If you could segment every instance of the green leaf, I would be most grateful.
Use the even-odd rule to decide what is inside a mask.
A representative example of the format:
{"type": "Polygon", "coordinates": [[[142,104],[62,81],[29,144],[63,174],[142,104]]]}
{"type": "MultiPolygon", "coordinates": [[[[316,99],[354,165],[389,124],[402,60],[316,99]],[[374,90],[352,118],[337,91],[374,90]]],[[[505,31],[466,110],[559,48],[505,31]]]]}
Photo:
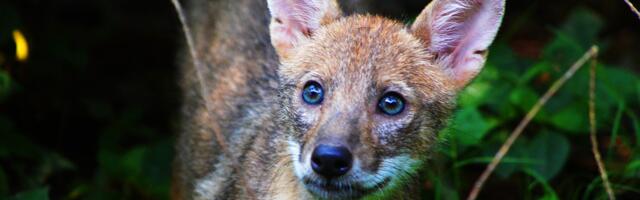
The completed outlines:
{"type": "Polygon", "coordinates": [[[111,151],[103,150],[99,153],[99,157],[101,169],[105,172],[106,179],[121,182],[131,187],[144,191],[154,199],[167,199],[167,193],[170,189],[170,176],[167,175],[171,173],[171,163],[173,148],[173,140],[164,140],[153,144],[136,146],[121,155],[111,151]]]}
{"type": "MultiPolygon", "coordinates": [[[[559,129],[575,133],[587,133],[588,129],[588,117],[589,81],[590,77],[588,69],[584,69],[577,72],[572,79],[569,80],[549,101],[542,111],[541,116],[553,116],[535,119],[550,122],[559,129]]],[[[619,89],[622,86],[614,86],[610,83],[607,83],[606,79],[616,79],[608,76],[618,76],[616,75],[609,75],[607,67],[600,66],[597,68],[596,97],[596,109],[597,125],[599,129],[605,130],[613,126],[613,121],[615,108],[620,102],[625,100],[619,89]]],[[[632,84],[620,82],[615,84],[632,84]]]]}
{"type": "Polygon", "coordinates": [[[171,173],[171,167],[174,143],[173,140],[167,140],[151,145],[145,153],[143,165],[142,180],[138,183],[148,191],[153,194],[155,199],[165,199],[167,193],[170,189],[170,176],[166,176],[171,173]]]}
{"type": "Polygon", "coordinates": [[[549,71],[551,68],[551,64],[544,60],[537,63],[536,63],[531,67],[529,67],[527,71],[521,77],[518,82],[520,84],[524,84],[528,83],[532,80],[539,74],[543,72],[549,71]]]}
{"type": "MultiPolygon", "coordinates": [[[[531,167],[538,162],[534,159],[530,158],[528,154],[528,143],[527,138],[520,138],[516,140],[510,150],[505,157],[509,157],[522,159],[522,161],[527,161],[522,163],[512,163],[502,162],[498,165],[496,169],[496,173],[499,177],[506,178],[510,176],[515,172],[523,168],[527,167],[531,167]]],[[[498,150],[502,143],[494,147],[492,154],[495,154],[498,150]]]]}
{"type": "Polygon", "coordinates": [[[536,135],[529,145],[530,158],[538,161],[538,163],[530,168],[536,172],[536,173],[542,176],[545,180],[549,180],[557,175],[563,167],[568,157],[570,149],[570,144],[565,136],[552,132],[544,131],[536,135]]]}
{"type": "Polygon", "coordinates": [[[575,41],[572,35],[566,34],[562,32],[556,31],[556,38],[543,49],[543,59],[549,61],[553,65],[561,65],[564,69],[568,69],[570,64],[572,63],[580,57],[582,53],[586,51],[587,47],[582,47],[579,43],[575,41]]]}
{"type": "Polygon", "coordinates": [[[602,20],[600,19],[590,11],[583,9],[578,9],[573,12],[561,28],[555,31],[556,37],[543,49],[543,57],[544,59],[552,62],[552,64],[558,64],[566,69],[586,51],[590,46],[596,42],[597,36],[601,29],[603,24],[602,20]]]}
{"type": "Polygon", "coordinates": [[[497,121],[489,119],[484,118],[478,110],[470,107],[466,107],[461,109],[456,112],[453,122],[453,133],[456,140],[465,145],[475,145],[479,143],[489,130],[497,125],[497,121]]]}
{"type": "Polygon", "coordinates": [[[615,94],[615,98],[619,100],[624,99],[628,99],[630,100],[635,97],[636,89],[636,84],[639,78],[634,72],[620,68],[603,66],[599,67],[597,73],[598,83],[612,90],[615,94]]]}
{"type": "Polygon", "coordinates": [[[143,170],[143,159],[145,154],[147,150],[146,147],[137,147],[128,152],[122,157],[121,162],[121,167],[127,179],[134,182],[139,180],[141,174],[143,170]]]}
{"type": "Polygon", "coordinates": [[[550,112],[551,118],[550,117],[551,122],[556,128],[574,133],[582,133],[587,134],[589,129],[588,119],[588,115],[587,111],[588,107],[582,103],[573,103],[575,104],[570,104],[557,112],[550,112]]]}
{"type": "Polygon", "coordinates": [[[491,87],[490,83],[485,81],[475,81],[467,87],[460,93],[459,98],[459,102],[460,106],[467,107],[476,107],[484,102],[485,97],[487,94],[489,90],[490,92],[491,87]]]}
{"type": "Polygon", "coordinates": [[[539,174],[537,171],[530,169],[526,168],[528,169],[524,169],[524,172],[535,179],[537,183],[539,183],[542,185],[545,192],[541,199],[544,199],[555,200],[559,199],[555,191],[550,185],[543,175],[539,174]]]}
{"type": "Polygon", "coordinates": [[[491,46],[487,60],[487,64],[483,70],[479,75],[479,78],[484,78],[483,75],[491,78],[487,80],[497,80],[500,78],[509,77],[513,75],[520,74],[521,69],[527,69],[523,66],[527,66],[529,65],[524,59],[520,59],[509,46],[509,44],[504,42],[497,42],[491,46]]]}
{"type": "Polygon", "coordinates": [[[513,90],[514,84],[506,84],[503,82],[495,82],[490,84],[490,89],[484,102],[489,113],[496,113],[495,117],[499,117],[499,122],[516,118],[522,117],[517,111],[517,110],[513,105],[509,103],[509,96],[513,90]]]}
{"type": "Polygon", "coordinates": [[[10,198],[8,199],[13,200],[47,200],[49,199],[48,192],[49,188],[45,187],[35,189],[21,192],[10,198]]]}
{"type": "Polygon", "coordinates": [[[631,118],[633,127],[635,131],[636,140],[636,144],[640,144],[640,123],[639,119],[634,112],[628,111],[627,110],[627,115],[631,118]]]}
{"type": "MultiPolygon", "coordinates": [[[[584,192],[582,200],[591,199],[599,199],[594,196],[598,196],[598,194],[592,196],[592,193],[597,189],[601,189],[602,187],[602,180],[600,176],[596,176],[587,186],[584,192]]],[[[603,193],[602,191],[601,193],[603,193]]]]}
{"type": "Polygon", "coordinates": [[[509,97],[510,103],[516,105],[521,111],[526,112],[530,110],[537,101],[539,99],[539,95],[533,90],[530,87],[523,85],[522,86],[515,88],[513,92],[511,93],[509,97]]]}
{"type": "Polygon", "coordinates": [[[624,173],[625,177],[636,178],[640,178],[640,160],[637,159],[632,161],[625,167],[624,173]]]}
{"type": "Polygon", "coordinates": [[[567,35],[569,35],[582,47],[586,49],[597,40],[598,35],[603,26],[603,20],[598,17],[593,11],[581,8],[579,8],[572,12],[568,19],[564,23],[560,31],[567,35]]]}
{"type": "Polygon", "coordinates": [[[614,151],[613,147],[615,147],[615,145],[618,135],[618,133],[621,122],[623,112],[626,106],[624,102],[620,102],[617,109],[614,120],[613,125],[611,132],[611,137],[609,145],[607,152],[607,160],[610,160],[614,151]]]}

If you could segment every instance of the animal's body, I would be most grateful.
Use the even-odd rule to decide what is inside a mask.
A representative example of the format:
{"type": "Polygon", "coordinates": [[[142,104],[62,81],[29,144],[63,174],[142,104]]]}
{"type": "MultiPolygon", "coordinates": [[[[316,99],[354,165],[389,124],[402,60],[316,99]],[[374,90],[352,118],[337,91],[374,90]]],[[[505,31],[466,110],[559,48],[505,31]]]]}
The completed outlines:
{"type": "Polygon", "coordinates": [[[189,58],[183,63],[182,86],[184,91],[183,124],[177,145],[172,195],[173,199],[309,199],[318,198],[341,199],[376,197],[414,199],[421,180],[418,175],[430,153],[438,132],[445,124],[454,105],[456,95],[480,70],[485,61],[486,50],[497,32],[504,9],[504,0],[441,0],[431,3],[411,26],[377,16],[363,15],[344,16],[334,0],[223,0],[209,2],[195,1],[188,7],[188,19],[203,68],[204,84],[200,85],[194,63],[189,58]]]}

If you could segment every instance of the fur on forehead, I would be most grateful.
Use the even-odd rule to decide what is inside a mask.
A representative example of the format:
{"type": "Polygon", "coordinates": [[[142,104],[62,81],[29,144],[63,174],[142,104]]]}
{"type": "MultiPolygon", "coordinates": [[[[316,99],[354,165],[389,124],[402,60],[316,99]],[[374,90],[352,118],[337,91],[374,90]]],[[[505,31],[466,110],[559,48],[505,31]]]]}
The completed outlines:
{"type": "Polygon", "coordinates": [[[295,81],[312,72],[321,78],[335,80],[339,79],[348,80],[351,86],[360,82],[373,81],[374,84],[386,84],[407,85],[423,95],[418,96],[427,97],[443,92],[448,93],[453,90],[442,69],[435,65],[433,55],[426,51],[421,41],[413,36],[405,25],[396,21],[377,16],[363,15],[356,15],[340,19],[319,29],[308,42],[297,47],[291,57],[282,61],[280,73],[283,77],[295,81]]]}

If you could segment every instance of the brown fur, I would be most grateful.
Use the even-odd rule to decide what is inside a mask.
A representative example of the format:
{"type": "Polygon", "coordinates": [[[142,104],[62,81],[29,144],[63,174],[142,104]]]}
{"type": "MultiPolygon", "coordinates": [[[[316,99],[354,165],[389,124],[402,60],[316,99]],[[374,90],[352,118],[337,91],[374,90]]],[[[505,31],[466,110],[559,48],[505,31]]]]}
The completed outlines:
{"type": "MultiPolygon", "coordinates": [[[[192,62],[187,59],[184,63],[182,87],[185,91],[182,132],[178,140],[172,194],[172,199],[309,199],[313,197],[294,173],[294,162],[287,142],[293,140],[301,145],[301,158],[307,157],[318,143],[346,145],[362,165],[362,171],[373,173],[381,166],[382,159],[405,154],[416,160],[424,161],[429,155],[438,132],[444,126],[453,107],[454,97],[458,89],[443,69],[434,62],[436,56],[426,50],[427,41],[421,36],[429,33],[412,31],[404,24],[377,16],[357,15],[340,18],[334,16],[322,20],[323,27],[311,33],[308,41],[285,53],[281,49],[295,47],[276,44],[274,49],[269,38],[269,22],[278,23],[276,19],[270,20],[265,1],[240,0],[236,1],[209,2],[197,1],[190,6],[191,16],[196,46],[206,66],[205,75],[208,97],[201,94],[192,62]],[[384,116],[376,109],[377,101],[387,90],[401,93],[407,102],[407,109],[397,116],[384,116]],[[305,105],[300,98],[300,92],[308,80],[318,81],[325,90],[325,99],[320,106],[305,105]],[[224,155],[214,138],[211,123],[219,124],[231,155],[224,155]],[[205,102],[213,108],[212,112],[206,111],[205,102]],[[278,52],[282,59],[278,62],[278,52]]],[[[414,191],[413,184],[402,185],[403,190],[414,191]]],[[[396,198],[410,199],[410,195],[396,198]]]]}
{"type": "Polygon", "coordinates": [[[174,165],[174,179],[172,189],[173,199],[193,199],[196,182],[224,165],[225,160],[236,159],[245,154],[246,148],[239,148],[244,141],[256,133],[241,138],[232,136],[231,132],[239,127],[249,127],[246,123],[253,121],[264,108],[253,106],[254,102],[263,102],[275,95],[277,61],[267,33],[269,20],[265,2],[249,0],[237,1],[192,1],[188,7],[190,23],[188,24],[192,29],[197,51],[199,51],[204,64],[205,83],[209,97],[202,96],[196,73],[187,55],[183,65],[182,86],[184,93],[182,132],[176,146],[177,153],[174,165]],[[211,124],[213,120],[220,125],[231,152],[236,152],[233,158],[223,158],[213,133],[211,124]],[[210,113],[206,111],[204,99],[215,109],[210,113]],[[243,24],[232,26],[229,24],[243,24]]]}

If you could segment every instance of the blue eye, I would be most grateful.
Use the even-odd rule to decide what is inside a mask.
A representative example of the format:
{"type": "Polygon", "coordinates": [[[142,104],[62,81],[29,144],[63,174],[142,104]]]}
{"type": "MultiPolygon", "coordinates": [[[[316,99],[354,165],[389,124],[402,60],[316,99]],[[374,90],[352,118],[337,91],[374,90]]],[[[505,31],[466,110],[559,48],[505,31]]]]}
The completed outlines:
{"type": "Polygon", "coordinates": [[[378,105],[378,109],[384,113],[391,116],[396,115],[400,113],[404,110],[405,106],[404,100],[399,93],[391,92],[387,93],[379,100],[378,105]]]}
{"type": "Polygon", "coordinates": [[[320,84],[314,81],[310,81],[305,84],[305,85],[303,89],[302,95],[304,102],[308,104],[315,105],[319,104],[323,101],[324,93],[323,89],[320,85],[320,84]]]}

